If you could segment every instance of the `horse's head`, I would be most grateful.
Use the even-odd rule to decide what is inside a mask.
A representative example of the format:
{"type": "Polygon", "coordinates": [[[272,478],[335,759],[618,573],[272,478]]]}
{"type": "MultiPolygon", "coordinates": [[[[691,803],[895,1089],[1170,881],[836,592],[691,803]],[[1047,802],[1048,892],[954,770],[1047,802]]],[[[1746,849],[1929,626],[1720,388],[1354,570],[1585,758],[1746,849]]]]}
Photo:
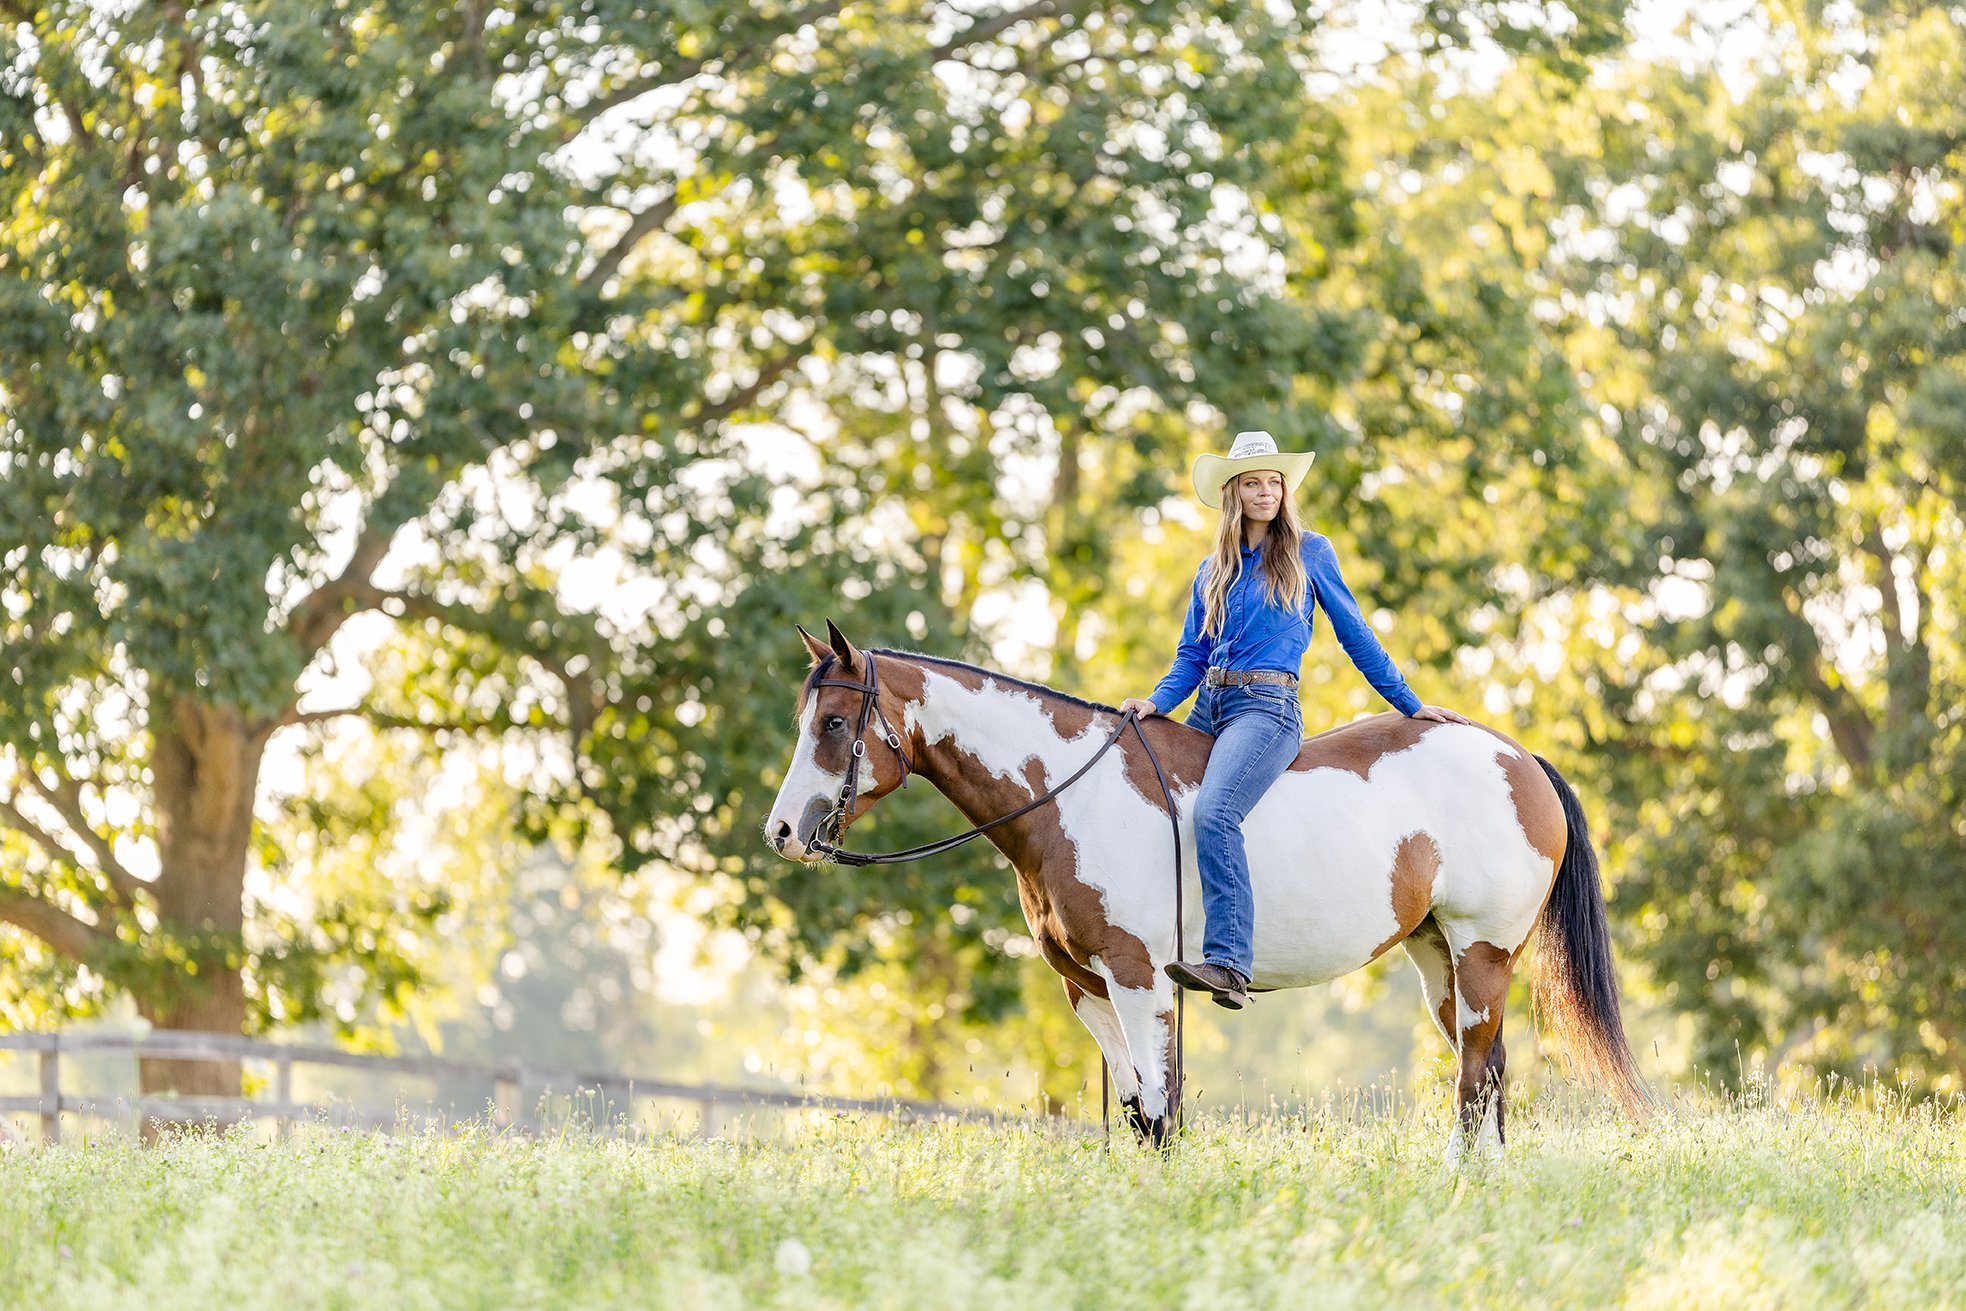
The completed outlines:
{"type": "Polygon", "coordinates": [[[799,733],[792,760],[764,826],[766,845],[788,858],[810,862],[821,857],[813,845],[816,838],[837,844],[853,821],[905,781],[909,766],[899,739],[899,699],[881,678],[889,669],[854,647],[829,619],[829,646],[798,628],[813,658],[797,711],[799,733]],[[858,771],[849,789],[849,768],[858,771]]]}

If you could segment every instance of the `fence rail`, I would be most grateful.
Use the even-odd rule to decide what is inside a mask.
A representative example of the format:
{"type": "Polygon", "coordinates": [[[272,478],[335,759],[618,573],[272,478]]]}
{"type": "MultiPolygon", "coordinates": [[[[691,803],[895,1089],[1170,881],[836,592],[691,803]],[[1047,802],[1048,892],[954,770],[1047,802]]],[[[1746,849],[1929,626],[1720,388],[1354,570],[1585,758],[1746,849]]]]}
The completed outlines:
{"type": "Polygon", "coordinates": [[[404,1077],[431,1077],[473,1081],[489,1085],[498,1126],[528,1132],[542,1127],[541,1103],[551,1096],[591,1097],[593,1123],[604,1128],[613,1115],[629,1113],[635,1098],[688,1102],[699,1107],[701,1132],[712,1133],[720,1106],[897,1114],[926,1118],[1003,1119],[998,1113],[926,1101],[854,1098],[715,1084],[690,1084],[614,1072],[595,1072],[514,1062],[478,1063],[426,1056],[389,1056],[352,1052],[321,1044],[291,1044],[197,1031],[153,1030],[143,1034],[81,1033],[22,1033],[0,1036],[0,1050],[33,1053],[38,1057],[39,1093],[0,1096],[0,1115],[25,1113],[39,1116],[43,1142],[60,1142],[62,1112],[139,1121],[273,1120],[282,1129],[296,1121],[323,1119],[331,1123],[383,1128],[407,1120],[452,1126],[476,1117],[407,1114],[402,1104],[294,1101],[292,1076],[295,1065],[339,1067],[404,1077]],[[242,1097],[85,1097],[61,1091],[62,1056],[128,1053],[134,1058],[214,1062],[255,1061],[273,1065],[272,1097],[265,1100],[242,1097]]]}

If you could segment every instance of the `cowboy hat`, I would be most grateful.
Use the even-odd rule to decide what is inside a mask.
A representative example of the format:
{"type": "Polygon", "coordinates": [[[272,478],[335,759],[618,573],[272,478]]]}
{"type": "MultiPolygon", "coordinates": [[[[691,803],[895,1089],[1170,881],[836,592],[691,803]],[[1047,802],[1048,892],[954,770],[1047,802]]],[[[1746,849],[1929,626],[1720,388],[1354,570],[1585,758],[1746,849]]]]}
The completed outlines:
{"type": "Polygon", "coordinates": [[[1227,457],[1206,454],[1196,457],[1192,474],[1193,485],[1199,499],[1209,506],[1220,507],[1222,485],[1246,472],[1254,470],[1275,470],[1283,475],[1288,490],[1293,494],[1302,482],[1315,458],[1315,453],[1280,453],[1272,436],[1267,431],[1244,431],[1237,434],[1227,457]]]}

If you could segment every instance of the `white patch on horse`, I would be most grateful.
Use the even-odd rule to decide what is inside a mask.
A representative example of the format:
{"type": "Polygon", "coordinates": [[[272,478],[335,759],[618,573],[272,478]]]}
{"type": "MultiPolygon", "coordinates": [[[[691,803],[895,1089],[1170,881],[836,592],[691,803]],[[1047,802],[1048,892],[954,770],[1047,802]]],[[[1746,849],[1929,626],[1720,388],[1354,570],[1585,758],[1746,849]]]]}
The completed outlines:
{"type": "Polygon", "coordinates": [[[1442,1006],[1447,997],[1451,984],[1451,974],[1445,941],[1435,933],[1418,932],[1408,937],[1402,944],[1420,976],[1423,996],[1430,1018],[1452,1047],[1459,1049],[1458,1033],[1448,1031],[1441,1017],[1442,1006]]]}
{"type": "MultiPolygon", "coordinates": [[[[1120,743],[1096,767],[1056,799],[1058,823],[1076,848],[1077,880],[1101,893],[1108,922],[1130,933],[1147,946],[1157,979],[1151,994],[1158,1010],[1171,1006],[1172,984],[1160,977],[1159,968],[1173,958],[1172,840],[1165,812],[1141,792],[1127,776],[1120,743]]],[[[974,690],[930,668],[924,668],[924,696],[905,710],[910,729],[919,729],[929,742],[949,738],[992,774],[1030,788],[1025,769],[1032,759],[1039,761],[1046,788],[1060,785],[1102,748],[1119,720],[1109,712],[1098,712],[1075,737],[1064,738],[1042,698],[992,680],[974,690]]],[[[1198,945],[1202,924],[1191,824],[1184,819],[1183,834],[1188,882],[1184,893],[1189,922],[1187,943],[1198,945]]],[[[1192,797],[1192,789],[1177,793],[1177,804],[1192,797]]]]}
{"type": "Polygon", "coordinates": [[[1488,1008],[1484,1007],[1479,1011],[1472,1010],[1457,988],[1455,997],[1456,1007],[1456,1017],[1458,1028],[1464,1033],[1487,1021],[1490,1017],[1488,1008]]]}
{"type": "Polygon", "coordinates": [[[1553,875],[1550,860],[1531,845],[1519,821],[1501,754],[1508,746],[1478,727],[1448,724],[1431,727],[1411,746],[1374,760],[1365,779],[1338,767],[1286,773],[1259,801],[1244,824],[1255,907],[1255,982],[1282,988],[1324,982],[1364,965],[1374,948],[1401,928],[1391,903],[1389,880],[1401,842],[1420,831],[1433,839],[1440,856],[1430,905],[1456,956],[1475,940],[1514,950],[1533,927],[1553,875]]]}
{"type": "Polygon", "coordinates": [[[1109,1002],[1090,993],[1083,993],[1073,1009],[1098,1044],[1111,1075],[1115,1093],[1122,1101],[1138,1096],[1140,1084],[1117,1013],[1109,1002]]]}
{"type": "Polygon", "coordinates": [[[1171,984],[1163,984],[1163,977],[1156,968],[1156,986],[1152,989],[1125,988],[1118,985],[1105,962],[1094,956],[1090,963],[1107,982],[1111,1004],[1124,1035],[1128,1054],[1138,1081],[1141,1112],[1150,1120],[1167,1115],[1170,1109],[1166,1067],[1172,1034],[1165,1017],[1166,1008],[1161,999],[1163,993],[1171,993],[1171,984]]]}
{"type": "MultiPolygon", "coordinates": [[[[1505,1148],[1500,1134],[1498,1105],[1500,1093],[1495,1091],[1487,1099],[1483,1116],[1475,1135],[1476,1150],[1484,1161],[1494,1163],[1503,1159],[1505,1148]]],[[[1466,1133],[1458,1117],[1451,1131],[1445,1154],[1445,1165],[1450,1170],[1457,1169],[1463,1162],[1467,1148],[1466,1133]]]]}
{"type": "Polygon", "coordinates": [[[948,738],[991,773],[1031,792],[1024,770],[1027,761],[1042,754],[1058,736],[1038,697],[989,680],[975,690],[934,670],[924,667],[924,697],[905,706],[904,715],[908,731],[920,730],[926,743],[948,738]]]}

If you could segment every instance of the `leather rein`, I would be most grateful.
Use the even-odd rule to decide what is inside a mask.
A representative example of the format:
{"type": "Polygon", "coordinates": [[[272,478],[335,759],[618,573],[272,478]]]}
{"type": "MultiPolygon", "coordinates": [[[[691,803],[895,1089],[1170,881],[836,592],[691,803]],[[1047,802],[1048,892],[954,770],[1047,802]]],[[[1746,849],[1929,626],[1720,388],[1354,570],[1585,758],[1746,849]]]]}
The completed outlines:
{"type": "MultiPolygon", "coordinates": [[[[866,681],[821,677],[812,687],[841,687],[863,694],[848,769],[834,809],[822,819],[807,846],[828,861],[853,867],[905,863],[952,850],[1055,799],[1096,765],[1131,726],[1154,770],[1166,807],[1174,837],[1175,873],[1176,960],[1185,957],[1183,902],[1184,869],[1178,811],[1166,774],[1142,729],[1137,711],[1122,711],[1120,721],[1096,753],[1065,780],[1015,809],[963,832],[900,850],[880,853],[854,852],[838,845],[857,798],[868,727],[877,720],[880,739],[895,753],[904,789],[914,771],[900,737],[879,708],[879,674],[873,652],[861,651],[866,668],[866,681]]],[[[1169,1101],[1177,1126],[1181,1119],[1184,1078],[1184,1033],[1185,989],[1175,987],[1176,1006],[1174,1079],[1169,1101]]],[[[1102,1059],[1102,1121],[1105,1117],[1106,1068],[1102,1059]]]]}

